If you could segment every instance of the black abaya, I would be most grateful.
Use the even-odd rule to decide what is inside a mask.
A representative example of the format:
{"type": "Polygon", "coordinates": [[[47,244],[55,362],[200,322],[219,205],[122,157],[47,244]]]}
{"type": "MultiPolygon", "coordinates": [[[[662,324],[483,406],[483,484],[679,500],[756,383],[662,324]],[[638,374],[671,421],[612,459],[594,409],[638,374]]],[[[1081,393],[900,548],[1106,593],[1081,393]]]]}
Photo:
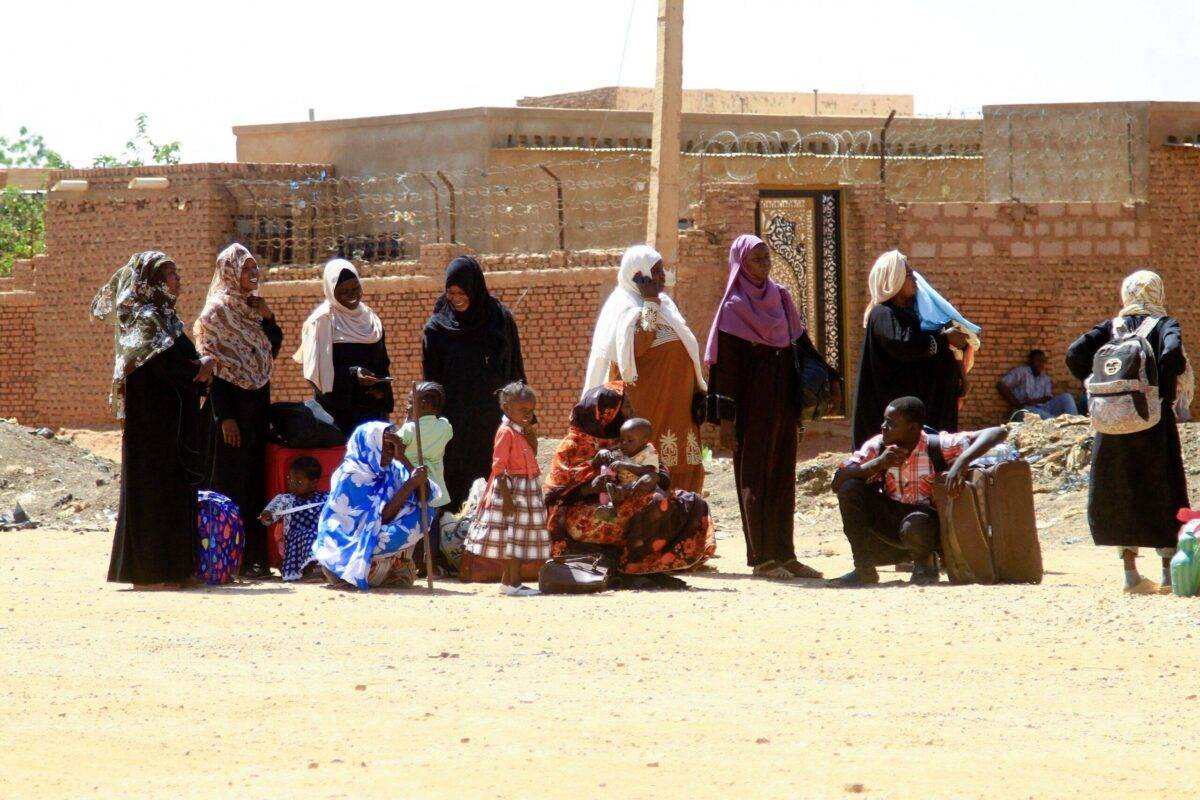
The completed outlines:
{"type": "Polygon", "coordinates": [[[394,409],[394,396],[390,381],[367,388],[359,383],[355,369],[361,367],[379,378],[390,377],[390,361],[386,345],[386,336],[382,336],[376,343],[336,343],[332,345],[332,357],[334,369],[333,389],[327,393],[314,392],[315,398],[332,417],[340,430],[348,438],[359,425],[371,421],[388,421],[394,409]]]}
{"type": "Polygon", "coordinates": [[[197,539],[197,487],[201,477],[198,430],[200,385],[193,382],[198,370],[199,355],[190,339],[181,334],[168,349],[154,356],[126,376],[125,387],[120,502],[107,580],[122,583],[147,584],[184,581],[195,572],[197,539]]]}
{"type": "MultiPolygon", "coordinates": [[[[210,393],[211,414],[207,415],[209,452],[205,473],[207,487],[231,499],[239,509],[246,536],[243,563],[247,567],[268,565],[267,531],[257,518],[266,503],[264,467],[270,404],[270,382],[257,389],[246,389],[219,378],[215,378],[210,393]],[[236,420],[240,434],[240,445],[234,448],[225,443],[220,423],[227,419],[236,420]]],[[[278,354],[284,335],[273,319],[263,321],[262,326],[270,342],[273,359],[278,354]]]]}
{"type": "Polygon", "coordinates": [[[424,380],[440,383],[447,393],[443,414],[452,424],[455,433],[445,453],[445,481],[452,509],[464,502],[474,481],[490,474],[493,442],[501,418],[501,412],[496,392],[509,382],[526,380],[517,327],[508,309],[498,302],[499,324],[466,331],[448,331],[433,324],[433,319],[425,328],[422,346],[424,380]]]}
{"type": "MultiPolygon", "coordinates": [[[[1157,425],[1144,431],[1130,434],[1094,434],[1088,504],[1088,521],[1096,545],[1167,548],[1176,547],[1178,529],[1177,512],[1189,504],[1180,440],[1173,409],[1176,393],[1176,380],[1184,371],[1186,364],[1179,324],[1174,318],[1164,317],[1146,337],[1157,357],[1161,403],[1161,420],[1157,425]]],[[[1067,350],[1067,365],[1075,377],[1082,380],[1090,376],[1095,351],[1112,339],[1112,323],[1111,319],[1098,325],[1075,341],[1067,350]]],[[[1146,317],[1134,316],[1125,319],[1130,330],[1136,329],[1146,317]]]]}
{"type": "Polygon", "coordinates": [[[871,312],[865,332],[857,382],[853,424],[853,445],[856,450],[868,439],[879,433],[886,407],[895,399],[906,396],[916,396],[926,405],[926,424],[939,430],[953,432],[958,430],[958,405],[963,389],[961,369],[943,334],[931,334],[921,330],[919,317],[913,308],[900,307],[889,301],[876,306],[871,312]]]}
{"type": "Polygon", "coordinates": [[[717,342],[717,361],[710,367],[709,394],[734,401],[731,410],[727,402],[710,403],[725,417],[734,420],[737,446],[734,455],[735,479],[749,566],[755,566],[771,561],[785,563],[795,559],[793,536],[795,499],[795,478],[799,412],[795,398],[796,371],[791,347],[775,348],[750,342],[721,330],[717,342]]]}

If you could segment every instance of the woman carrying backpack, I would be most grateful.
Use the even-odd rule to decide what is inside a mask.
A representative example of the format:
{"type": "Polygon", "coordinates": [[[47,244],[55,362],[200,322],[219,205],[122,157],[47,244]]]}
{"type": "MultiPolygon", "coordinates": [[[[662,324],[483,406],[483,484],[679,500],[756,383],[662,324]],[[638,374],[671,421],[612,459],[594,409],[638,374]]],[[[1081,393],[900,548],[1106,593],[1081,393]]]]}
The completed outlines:
{"type": "MultiPolygon", "coordinates": [[[[1178,321],[1166,312],[1163,280],[1154,272],[1142,270],[1129,275],[1121,285],[1123,307],[1115,320],[1104,321],[1075,341],[1067,351],[1067,366],[1078,379],[1089,378],[1098,385],[1126,377],[1122,371],[1141,362],[1137,355],[1137,336],[1141,336],[1152,351],[1153,364],[1147,357],[1144,367],[1151,405],[1157,388],[1158,423],[1132,432],[1113,432],[1116,427],[1137,428],[1137,418],[1121,419],[1123,397],[1089,392],[1089,405],[1096,431],[1092,453],[1088,508],[1089,526],[1096,545],[1117,547],[1125,566],[1125,592],[1136,594],[1157,594],[1170,585],[1169,561],[1175,551],[1178,510],[1190,506],[1174,407],[1178,401],[1185,408],[1191,401],[1194,379],[1185,353],[1178,321]],[[1135,564],[1139,547],[1154,547],[1162,558],[1162,586],[1140,575],[1135,564]],[[1104,346],[1123,342],[1132,344],[1107,350],[1100,359],[1096,355],[1104,346]]],[[[1125,406],[1126,417],[1131,411],[1152,421],[1154,408],[1134,408],[1142,396],[1134,392],[1134,405],[1125,406]]],[[[1126,384],[1135,386],[1140,378],[1134,374],[1126,384]]]]}

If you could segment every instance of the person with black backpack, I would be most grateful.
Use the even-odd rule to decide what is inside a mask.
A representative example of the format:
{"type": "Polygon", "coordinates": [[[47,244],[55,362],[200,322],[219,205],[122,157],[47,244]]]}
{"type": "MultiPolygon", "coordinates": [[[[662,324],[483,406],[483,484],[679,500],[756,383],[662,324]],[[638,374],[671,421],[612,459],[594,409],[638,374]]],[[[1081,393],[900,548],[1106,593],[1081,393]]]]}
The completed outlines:
{"type": "Polygon", "coordinates": [[[1089,526],[1096,545],[1117,547],[1124,563],[1126,593],[1155,594],[1170,586],[1169,562],[1175,551],[1178,510],[1190,506],[1175,412],[1176,403],[1190,404],[1194,382],[1183,344],[1179,323],[1166,311],[1163,281],[1156,273],[1143,269],[1128,276],[1121,285],[1123,307],[1114,319],[1103,321],[1077,339],[1067,350],[1067,366],[1078,379],[1086,379],[1089,410],[1095,432],[1092,454],[1088,507],[1089,526]],[[1162,558],[1162,586],[1138,573],[1136,562],[1139,547],[1154,547],[1162,558]]]}

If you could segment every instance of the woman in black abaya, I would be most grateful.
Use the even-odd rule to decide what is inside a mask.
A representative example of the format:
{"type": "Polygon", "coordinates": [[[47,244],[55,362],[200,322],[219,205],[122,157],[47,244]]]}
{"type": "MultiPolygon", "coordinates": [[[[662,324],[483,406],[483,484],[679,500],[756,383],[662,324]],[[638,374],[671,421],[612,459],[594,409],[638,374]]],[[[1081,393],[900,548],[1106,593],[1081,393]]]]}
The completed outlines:
{"type": "Polygon", "coordinates": [[[175,263],[163,252],[149,251],[136,254],[96,294],[91,307],[93,315],[115,325],[115,366],[110,402],[123,424],[120,502],[108,577],[111,582],[130,583],[137,589],[179,588],[193,580],[197,546],[197,485],[201,477],[198,440],[199,398],[212,376],[215,363],[211,357],[200,357],[174,310],[181,283],[175,263]]]}
{"type": "Polygon", "coordinates": [[[424,329],[422,348],[424,380],[440,383],[447,393],[443,415],[452,423],[454,435],[445,453],[445,480],[451,508],[455,508],[464,501],[474,480],[490,473],[493,441],[502,417],[496,391],[509,382],[526,380],[517,326],[508,308],[489,294],[482,270],[474,258],[462,255],[451,262],[446,272],[445,289],[424,329]]]}

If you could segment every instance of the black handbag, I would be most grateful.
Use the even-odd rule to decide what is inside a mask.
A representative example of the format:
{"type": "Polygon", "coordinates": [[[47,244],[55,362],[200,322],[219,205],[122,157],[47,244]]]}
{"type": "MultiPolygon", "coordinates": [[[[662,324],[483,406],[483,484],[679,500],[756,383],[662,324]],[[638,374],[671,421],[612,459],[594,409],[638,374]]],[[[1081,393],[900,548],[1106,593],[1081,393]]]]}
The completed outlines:
{"type": "Polygon", "coordinates": [[[336,425],[333,419],[314,398],[302,402],[278,402],[271,404],[269,412],[269,427],[268,438],[278,444],[295,449],[320,449],[346,445],[346,437],[336,425]]]}
{"type": "Polygon", "coordinates": [[[800,419],[817,420],[824,412],[832,396],[832,383],[836,375],[812,345],[808,337],[804,336],[792,345],[796,379],[796,403],[800,411],[800,419]]]}
{"type": "Polygon", "coordinates": [[[580,556],[561,556],[547,562],[541,567],[538,578],[539,591],[544,594],[588,594],[606,591],[609,587],[609,569],[600,563],[600,557],[596,555],[584,555],[580,556]]]}

